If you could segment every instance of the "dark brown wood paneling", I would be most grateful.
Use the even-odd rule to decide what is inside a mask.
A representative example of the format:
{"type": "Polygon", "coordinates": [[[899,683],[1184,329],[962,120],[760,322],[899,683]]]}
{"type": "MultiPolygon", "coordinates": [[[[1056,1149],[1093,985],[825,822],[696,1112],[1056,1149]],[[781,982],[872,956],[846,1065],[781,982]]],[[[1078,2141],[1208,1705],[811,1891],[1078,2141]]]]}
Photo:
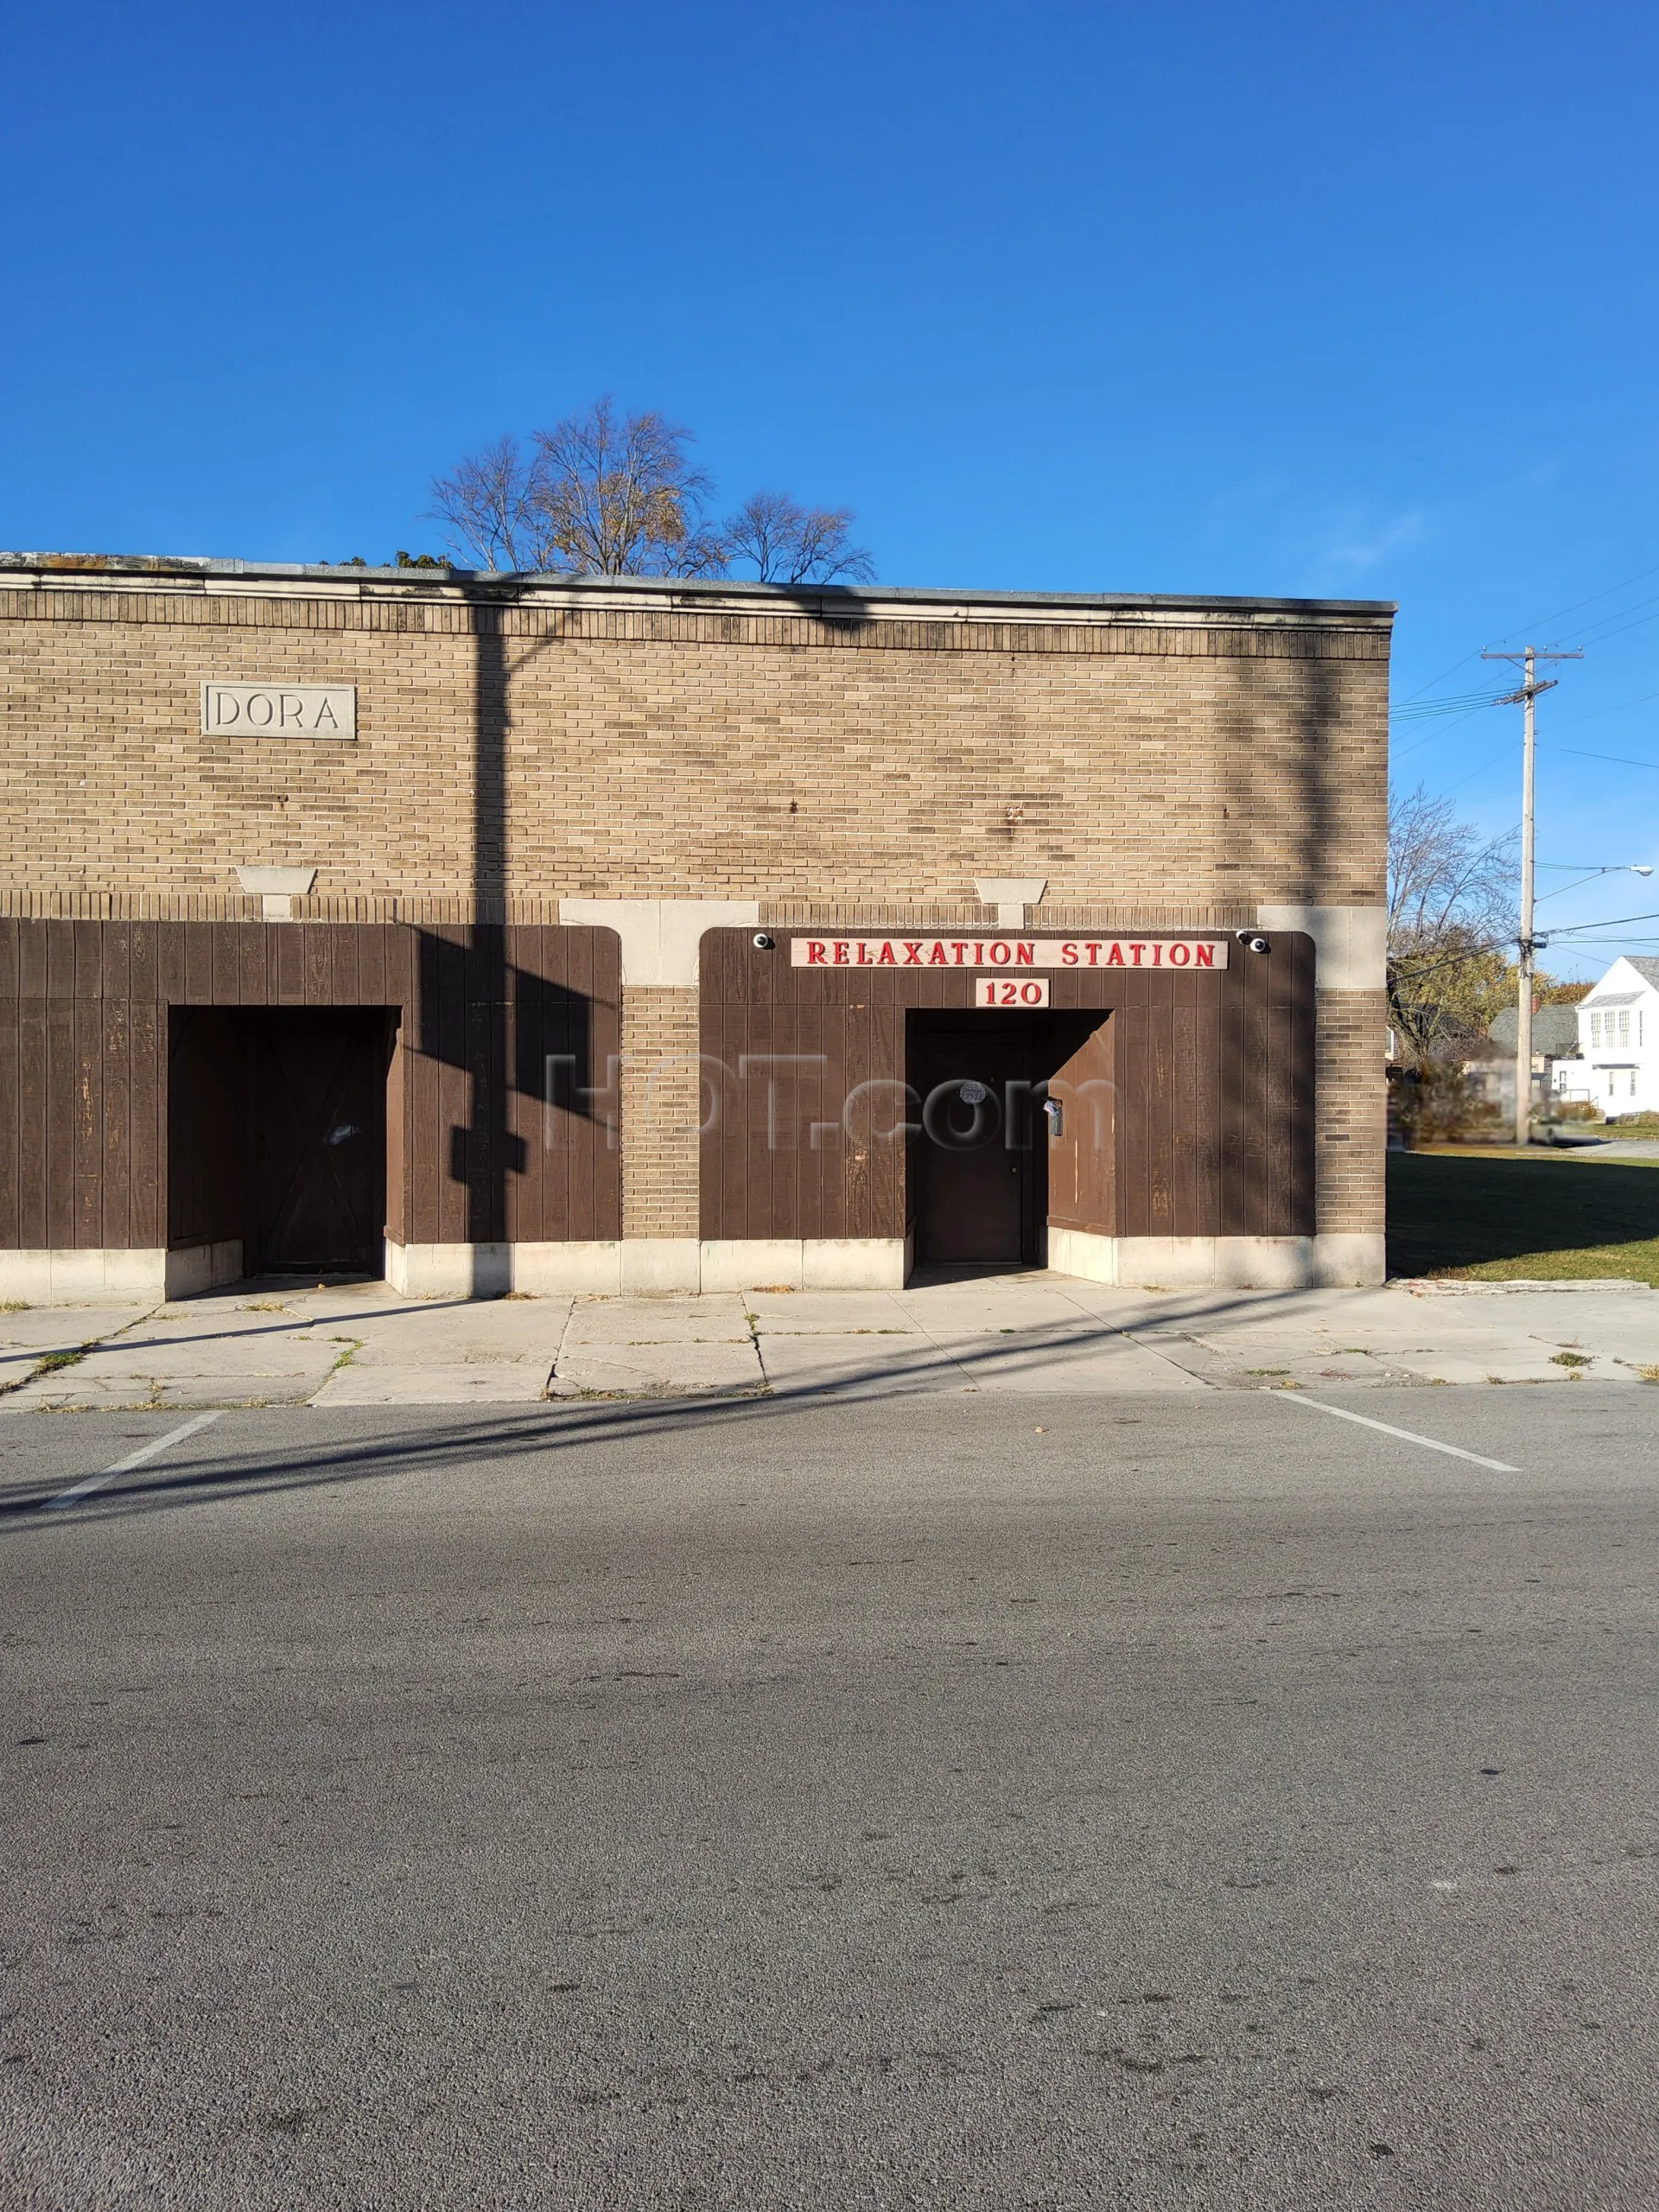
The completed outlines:
{"type": "Polygon", "coordinates": [[[187,940],[183,925],[171,924],[160,925],[152,935],[143,934],[135,939],[135,963],[143,958],[146,948],[153,948],[155,969],[153,994],[142,988],[135,969],[134,999],[138,1000],[151,996],[163,1004],[183,1003],[187,997],[187,940]]]}
{"type": "Polygon", "coordinates": [[[47,923],[30,920],[17,924],[18,968],[16,991],[19,1000],[43,1000],[47,995],[47,923]]]}
{"type": "MultiPolygon", "coordinates": [[[[603,1146],[603,1132],[594,1128],[598,1105],[591,1094],[605,1086],[604,1063],[594,1064],[596,1040],[594,1034],[594,939],[584,933],[569,945],[563,980],[566,994],[544,1006],[541,1039],[543,1096],[534,1131],[526,1133],[541,1159],[541,1223],[568,1220],[571,1238],[586,1242],[598,1236],[592,1175],[577,1168],[593,1158],[595,1141],[603,1146]],[[546,1099],[548,1054],[561,1056],[553,1071],[553,1103],[550,1110],[546,1099]]],[[[542,955],[550,966],[557,961],[561,949],[544,937],[542,955]]]]}
{"type": "Polygon", "coordinates": [[[1310,937],[1299,932],[1274,941],[1291,950],[1294,984],[1285,1023],[1289,1072],[1287,1140],[1290,1167],[1289,1208],[1292,1217],[1305,1224],[1304,1233],[1313,1234],[1317,1224],[1316,1160],[1316,1028],[1318,1015],[1314,945],[1310,937]]]}
{"type": "MultiPolygon", "coordinates": [[[[17,1100],[19,1212],[18,1243],[22,1249],[45,1249],[48,1243],[48,1112],[47,1001],[37,995],[18,1000],[19,1048],[17,1100]]],[[[44,938],[40,944],[42,980],[44,969],[44,938]]]]}
{"type": "Polygon", "coordinates": [[[46,935],[46,995],[49,1001],[72,1001],[75,994],[75,923],[69,920],[48,920],[43,925],[46,935]]]}
{"type": "MultiPolygon", "coordinates": [[[[468,946],[461,1011],[463,1062],[468,1078],[461,1156],[466,1189],[465,1237],[471,1242],[501,1241],[505,1230],[498,1211],[503,1188],[497,1160],[499,1069],[496,1064],[498,1046],[504,1041],[505,1018],[501,1004],[500,957],[489,943],[468,946]]],[[[478,931],[478,938],[493,938],[494,931],[478,931]]]]}
{"type": "Polygon", "coordinates": [[[554,1129],[555,1144],[549,1145],[550,1120],[570,1117],[556,1105],[550,1116],[549,1095],[575,1103],[578,1089],[592,1082],[586,1070],[575,1077],[547,1065],[550,1056],[565,1052],[568,1024],[563,978],[544,929],[513,931],[507,956],[502,1127],[507,1147],[508,1237],[514,1241],[535,1241],[548,1217],[571,1218],[563,1169],[569,1148],[560,1151],[557,1140],[581,1135],[579,1116],[569,1130],[554,1129]]]}
{"type": "Polygon", "coordinates": [[[176,995],[180,1002],[206,1006],[215,1002],[213,968],[214,928],[211,923],[188,922],[181,925],[183,944],[183,980],[181,990],[176,995]]]}
{"type": "MultiPolygon", "coordinates": [[[[358,972],[355,986],[356,1002],[365,1005],[383,1005],[394,1002],[388,994],[387,938],[392,933],[384,927],[365,926],[355,930],[358,972]]],[[[275,932],[279,948],[289,932],[279,927],[275,932]]]]}
{"type": "Polygon", "coordinates": [[[123,921],[103,925],[102,961],[100,995],[107,1004],[129,1001],[132,995],[130,950],[133,925],[123,921]]]}
{"type": "Polygon", "coordinates": [[[1117,1159],[1116,1166],[1119,1234],[1128,1237],[1151,1235],[1152,1211],[1148,1186],[1149,1164],[1147,1159],[1146,1126],[1151,1099],[1149,1062],[1151,1046],[1149,1012],[1138,994],[1122,986],[1123,1001],[1114,1014],[1118,1027],[1117,1071],[1121,1110],[1116,1122],[1117,1159]]]}
{"type": "Polygon", "coordinates": [[[467,1063],[466,953],[465,931],[458,929],[434,932],[442,951],[435,981],[437,1059],[439,1063],[438,1122],[432,1131],[417,1131],[416,1158],[437,1184],[437,1238],[442,1243],[466,1242],[469,1235],[468,1151],[471,1116],[471,1084],[467,1063]]]}
{"type": "Polygon", "coordinates": [[[868,1095],[874,1168],[869,1217],[870,1226],[861,1233],[871,1236],[885,1233],[874,1224],[904,1220],[906,1211],[906,1154],[904,1125],[910,1118],[904,1088],[904,1011],[891,999],[872,1007],[869,1062],[881,1072],[879,1080],[882,1087],[868,1095]]]}
{"type": "Polygon", "coordinates": [[[74,995],[79,1000],[94,1001],[105,995],[104,969],[104,940],[108,925],[97,921],[78,920],[69,924],[73,933],[74,970],[74,995]]]}
{"type": "Polygon", "coordinates": [[[324,1005],[334,1003],[332,948],[333,930],[327,924],[303,923],[296,925],[301,938],[305,1003],[324,1005]]]}
{"type": "Polygon", "coordinates": [[[211,963],[210,1001],[216,1006],[232,1006],[242,1003],[242,947],[251,934],[262,938],[264,933],[257,926],[226,922],[210,925],[211,963]]]}
{"type": "Polygon", "coordinates": [[[237,1002],[250,1005],[269,1004],[272,995],[270,966],[275,950],[273,941],[282,925],[232,926],[236,928],[237,971],[237,1002]]]}
{"type": "MultiPolygon", "coordinates": [[[[620,1040],[620,953],[613,932],[541,926],[514,931],[423,932],[399,925],[7,922],[0,929],[0,1241],[10,1247],[156,1245],[235,1235],[211,1128],[169,1114],[178,1087],[223,1099],[230,1046],[209,1026],[168,1079],[168,1010],[297,1006],[387,1007],[400,1023],[399,1080],[389,1092],[391,1233],[408,1242],[460,1241],[472,1234],[543,1243],[620,1235],[620,1156],[608,1141],[602,1093],[620,1040]],[[207,1146],[200,1199],[169,1199],[168,1154],[194,1165],[207,1146]],[[565,1109],[549,1116],[543,1091],[548,1053],[569,1057],[565,1109]]],[[[227,1143],[236,1133],[221,1110],[216,1124],[227,1143]]]]}
{"type": "Polygon", "coordinates": [[[412,981],[410,998],[405,1010],[404,1048],[409,1058],[404,1085],[406,1107],[405,1197],[410,1242],[422,1245],[439,1242],[444,1234],[440,1209],[441,1185],[448,1165],[439,1160],[443,1099],[443,1071],[438,1023],[436,957],[442,948],[436,931],[422,931],[419,942],[419,975],[412,981]]]}
{"type": "Polygon", "coordinates": [[[290,925],[276,925],[275,957],[268,969],[272,1002],[285,1005],[304,1003],[305,979],[302,941],[300,933],[290,925]]]}
{"type": "Polygon", "coordinates": [[[130,1027],[132,1012],[130,1001],[125,996],[105,998],[92,1011],[100,1020],[103,1084],[103,1106],[99,1135],[101,1150],[99,1198],[101,1225],[94,1241],[109,1249],[125,1249],[134,1243],[131,1221],[132,1162],[130,1027]]]}
{"type": "MultiPolygon", "coordinates": [[[[1313,1230],[1313,1044],[1315,1014],[1311,942],[1286,933],[1266,957],[1233,947],[1227,969],[1205,975],[1154,969],[1049,970],[1052,1017],[1083,1010],[1108,1014],[1116,1132],[1112,1189],[1097,1192],[1089,1211],[1109,1215],[1118,1236],[1295,1235],[1313,1230]]],[[[833,1126],[839,1105],[860,1083],[906,1080],[906,1010],[972,1008],[972,971],[791,968],[786,936],[772,952],[755,951],[743,931],[713,931],[703,938],[702,1052],[722,1065],[729,1105],[702,1147],[702,1233],[708,1237],[899,1236],[909,1210],[903,1143],[881,1154],[833,1126]],[[764,1074],[738,1075],[742,1063],[783,1052],[823,1055],[822,1102],[814,1112],[793,1097],[774,1147],[766,1142],[764,1074]],[[813,1142],[811,1120],[826,1124],[813,1142]]]]}
{"type": "Polygon", "coordinates": [[[1116,1186],[1116,1045],[1121,1014],[1105,1017],[1060,1063],[1049,1082],[1048,1095],[1058,1102],[1063,1117],[1061,1133],[1050,1147],[1049,1220],[1055,1224],[1109,1236],[1117,1234],[1116,1186]]]}
{"type": "MultiPolygon", "coordinates": [[[[20,1148],[22,1082],[19,1002],[15,993],[0,996],[0,1249],[16,1249],[21,1241],[20,1211],[20,1148]]],[[[10,932],[11,970],[15,976],[15,929],[10,932]]]]}
{"type": "Polygon", "coordinates": [[[103,1245],[104,1174],[102,1127],[105,1105],[103,1076],[103,1004],[96,995],[76,999],[74,1008],[73,1235],[69,1241],[79,1249],[93,1248],[103,1245]]]}
{"type": "Polygon", "coordinates": [[[1213,1135],[1200,1124],[1198,1068],[1202,1055],[1201,1032],[1211,1031],[1214,1023],[1188,1002],[1188,979],[1173,976],[1166,979],[1170,1004],[1173,1110],[1170,1122],[1173,1233],[1182,1236],[1200,1233],[1189,1225],[1214,1216],[1202,1203],[1202,1157],[1209,1149],[1213,1135]]]}
{"type": "MultiPolygon", "coordinates": [[[[50,1249],[68,1249],[76,1243],[75,1166],[78,1120],[76,1107],[76,1006],[73,997],[48,997],[46,1005],[46,1242],[50,1249]]],[[[61,925],[60,940],[72,954],[71,925],[61,925]]]]}
{"type": "Polygon", "coordinates": [[[330,1001],[336,1005],[368,1004],[360,988],[359,947],[363,931],[358,925],[335,925],[329,932],[334,967],[330,981],[330,1001]]]}
{"type": "Polygon", "coordinates": [[[135,999],[129,1002],[131,1160],[128,1210],[129,1237],[131,1247],[155,1249],[166,1243],[166,1066],[168,1007],[155,1000],[135,999]]]}

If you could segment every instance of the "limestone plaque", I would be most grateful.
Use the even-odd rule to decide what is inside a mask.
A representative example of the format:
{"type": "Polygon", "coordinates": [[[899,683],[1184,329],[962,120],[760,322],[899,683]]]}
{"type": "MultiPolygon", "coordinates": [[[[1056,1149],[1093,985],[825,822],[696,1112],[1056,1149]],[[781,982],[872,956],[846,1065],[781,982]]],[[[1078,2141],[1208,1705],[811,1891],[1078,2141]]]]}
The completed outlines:
{"type": "Polygon", "coordinates": [[[200,729],[203,735],[263,738],[302,738],[350,741],[355,739],[355,686],[210,680],[200,685],[200,729]]]}

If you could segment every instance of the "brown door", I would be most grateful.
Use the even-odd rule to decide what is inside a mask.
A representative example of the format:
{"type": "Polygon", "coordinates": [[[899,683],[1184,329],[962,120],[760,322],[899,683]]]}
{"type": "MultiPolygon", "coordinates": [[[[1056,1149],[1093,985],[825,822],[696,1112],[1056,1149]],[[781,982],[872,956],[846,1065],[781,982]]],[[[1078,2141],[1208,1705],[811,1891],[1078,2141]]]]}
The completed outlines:
{"type": "Polygon", "coordinates": [[[924,1262],[1018,1262],[1029,1257],[1033,1230],[1029,1088],[1031,1057],[1029,1034],[983,1028],[919,1031],[912,1039],[912,1085],[918,1091],[920,1129],[913,1155],[918,1184],[916,1220],[917,1258],[924,1262]]]}
{"type": "Polygon", "coordinates": [[[1112,1236],[1116,1231],[1114,1052],[1110,1020],[1100,1020],[1097,1027],[1060,1062],[1046,1084],[1048,1148],[1047,1217],[1051,1224],[1112,1236]]]}
{"type": "Polygon", "coordinates": [[[250,1272],[380,1272],[383,1263],[388,1017],[381,1009],[268,1009],[246,1016],[250,1272]]]}

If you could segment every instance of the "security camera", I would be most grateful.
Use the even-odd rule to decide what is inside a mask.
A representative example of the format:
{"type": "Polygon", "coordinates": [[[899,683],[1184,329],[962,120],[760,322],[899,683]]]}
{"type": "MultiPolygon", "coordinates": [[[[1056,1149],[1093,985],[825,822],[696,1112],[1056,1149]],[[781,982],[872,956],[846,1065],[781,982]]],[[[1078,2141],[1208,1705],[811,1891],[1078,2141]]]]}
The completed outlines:
{"type": "Polygon", "coordinates": [[[773,949],[775,941],[772,936],[765,932],[757,932],[751,940],[755,949],[765,950],[773,949]]]}
{"type": "Polygon", "coordinates": [[[1256,954],[1267,954],[1270,949],[1268,938],[1264,935],[1247,930],[1240,930],[1236,932],[1236,940],[1243,946],[1256,954]]]}

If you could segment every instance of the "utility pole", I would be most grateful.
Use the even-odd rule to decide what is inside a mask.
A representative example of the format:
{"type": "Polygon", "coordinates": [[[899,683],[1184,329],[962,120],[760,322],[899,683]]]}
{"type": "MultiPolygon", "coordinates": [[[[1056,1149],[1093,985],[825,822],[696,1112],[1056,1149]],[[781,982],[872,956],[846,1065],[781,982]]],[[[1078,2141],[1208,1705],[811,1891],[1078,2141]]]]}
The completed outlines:
{"type": "Polygon", "coordinates": [[[1521,703],[1523,708],[1522,801],[1515,1116],[1515,1141],[1522,1148],[1529,1143],[1532,1067],[1533,990],[1537,943],[1534,932],[1535,815],[1535,700],[1540,693],[1555,686],[1557,679],[1537,680],[1536,663],[1583,658],[1582,652],[1546,652],[1529,645],[1521,653],[1482,652],[1483,659],[1509,661],[1523,664],[1522,687],[1496,703],[1521,703]]]}

